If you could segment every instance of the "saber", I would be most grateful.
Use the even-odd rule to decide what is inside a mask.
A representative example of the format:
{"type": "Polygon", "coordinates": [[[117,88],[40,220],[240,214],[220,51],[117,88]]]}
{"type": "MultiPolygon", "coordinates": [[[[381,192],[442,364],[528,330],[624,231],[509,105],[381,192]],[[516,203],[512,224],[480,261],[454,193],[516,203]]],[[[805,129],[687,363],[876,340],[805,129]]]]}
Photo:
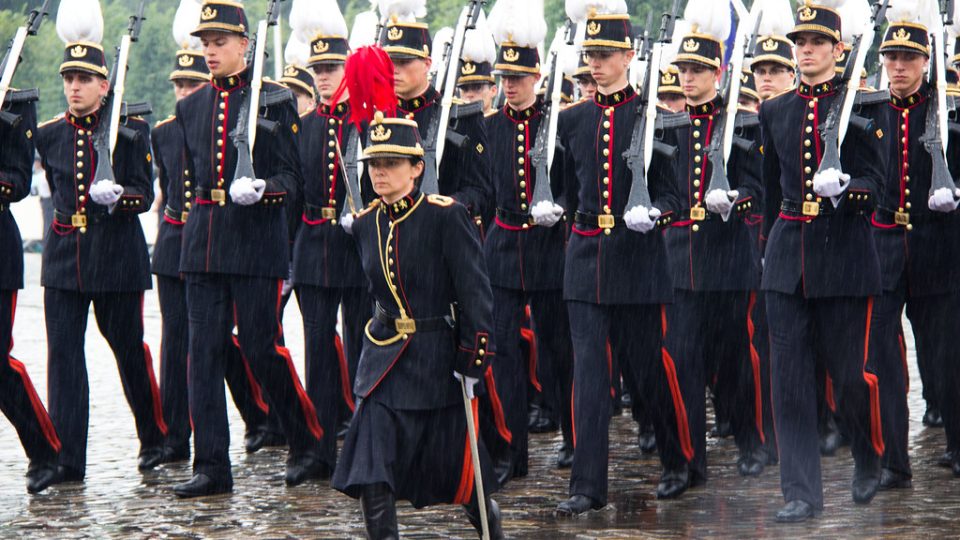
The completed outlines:
{"type": "Polygon", "coordinates": [[[467,392],[465,378],[461,378],[460,382],[466,417],[467,425],[474,475],[474,481],[476,488],[483,540],[490,540],[485,496],[480,467],[480,463],[478,449],[478,442],[472,404],[467,392]]]}

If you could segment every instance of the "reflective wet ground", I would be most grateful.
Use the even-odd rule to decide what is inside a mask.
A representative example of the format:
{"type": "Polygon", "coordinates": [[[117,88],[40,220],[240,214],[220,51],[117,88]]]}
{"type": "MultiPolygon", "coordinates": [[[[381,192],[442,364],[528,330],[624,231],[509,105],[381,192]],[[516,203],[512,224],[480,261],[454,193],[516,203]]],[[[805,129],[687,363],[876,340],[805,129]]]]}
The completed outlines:
{"type": "MultiPolygon", "coordinates": [[[[946,444],[941,430],[923,428],[921,388],[911,348],[911,449],[915,474],[913,490],[880,493],[870,506],[853,505],[849,490],[853,466],[847,449],[823,460],[826,508],[822,517],[807,524],[788,526],[775,524],[772,517],[782,502],[776,466],[754,479],[739,478],[735,468],[736,452],[732,439],[708,439],[711,481],[675,501],[656,501],[652,496],[660,471],[656,457],[642,456],[636,447],[636,428],[628,416],[617,417],[611,425],[610,506],[576,519],[556,519],[552,513],[558,501],[565,497],[569,473],[553,467],[560,435],[534,435],[531,441],[530,477],[513,481],[497,498],[504,512],[507,535],[512,538],[799,538],[960,538],[960,481],[934,463],[946,444]]],[[[231,408],[235,489],[232,495],[183,502],[172,495],[170,486],[191,476],[189,464],[176,464],[145,475],[136,471],[137,442],[132,418],[123,398],[114,360],[91,318],[87,347],[91,392],[91,420],[86,483],[53,488],[38,496],[29,496],[25,489],[26,460],[10,424],[0,419],[0,537],[7,538],[359,538],[363,536],[358,503],[330,489],[326,482],[289,489],[283,485],[285,451],[271,449],[247,456],[242,449],[243,423],[231,408]]],[[[45,344],[39,276],[39,255],[27,255],[28,288],[21,293],[15,331],[15,355],[26,364],[42,398],[46,400],[45,344]]],[[[458,507],[438,507],[416,511],[402,504],[398,515],[404,538],[471,538],[475,535],[458,507]]],[[[286,313],[287,340],[302,375],[303,343],[298,313],[294,307],[286,313]]],[[[146,301],[147,341],[158,356],[160,322],[155,293],[149,292],[146,301]]]]}

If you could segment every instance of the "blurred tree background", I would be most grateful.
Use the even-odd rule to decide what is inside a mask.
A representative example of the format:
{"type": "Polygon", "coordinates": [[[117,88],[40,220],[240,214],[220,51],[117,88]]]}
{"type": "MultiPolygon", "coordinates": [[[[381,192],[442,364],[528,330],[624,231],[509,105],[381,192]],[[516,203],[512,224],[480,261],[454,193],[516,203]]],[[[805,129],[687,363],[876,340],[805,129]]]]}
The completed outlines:
{"type": "MultiPolygon", "coordinates": [[[[132,46],[126,90],[128,101],[149,101],[153,106],[155,119],[161,119],[172,113],[174,100],[168,74],[173,69],[174,55],[177,48],[171,33],[173,16],[179,4],[179,0],[147,0],[143,27],[139,42],[132,46]]],[[[14,80],[15,88],[40,88],[39,118],[45,120],[63,111],[66,106],[58,73],[64,47],[55,30],[55,17],[59,1],[52,0],[49,19],[45,21],[38,36],[28,38],[20,66],[14,80]]],[[[126,30],[129,16],[136,10],[140,0],[101,0],[105,21],[104,46],[109,62],[113,61],[120,37],[126,30]]],[[[0,0],[0,40],[11,40],[17,27],[23,24],[29,11],[41,4],[41,0],[0,0]]],[[[466,0],[427,0],[428,14],[426,19],[434,30],[454,24],[466,0]]],[[[653,12],[653,32],[659,27],[659,14],[670,7],[670,0],[627,0],[635,25],[644,25],[649,14],[653,12]]],[[[566,18],[563,0],[545,0],[548,28],[560,27],[566,18]]],[[[370,0],[338,0],[350,26],[355,15],[370,8],[370,0]]],[[[267,0],[246,0],[248,18],[252,27],[265,13],[267,0]]],[[[288,16],[291,0],[282,1],[284,45],[290,31],[288,16]]],[[[267,66],[266,73],[273,73],[272,64],[267,66]]],[[[487,12],[495,1],[489,0],[487,12]]]]}

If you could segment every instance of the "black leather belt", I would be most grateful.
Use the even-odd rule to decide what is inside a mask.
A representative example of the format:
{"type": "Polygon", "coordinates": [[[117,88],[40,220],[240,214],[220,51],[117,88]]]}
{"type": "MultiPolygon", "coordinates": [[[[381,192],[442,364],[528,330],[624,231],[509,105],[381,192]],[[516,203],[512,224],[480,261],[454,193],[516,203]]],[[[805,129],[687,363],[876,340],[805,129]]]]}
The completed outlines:
{"type": "Polygon", "coordinates": [[[942,216],[932,212],[913,213],[907,212],[901,212],[881,207],[878,207],[875,211],[874,217],[877,222],[886,225],[891,224],[893,225],[904,226],[921,223],[928,223],[946,217],[947,213],[942,216]]]}
{"type": "Polygon", "coordinates": [[[177,211],[168,206],[164,207],[164,215],[171,220],[176,221],[181,223],[185,223],[188,217],[189,213],[188,211],[177,211]]]}
{"type": "Polygon", "coordinates": [[[82,228],[86,227],[91,223],[97,223],[103,220],[107,217],[107,214],[91,214],[91,215],[79,213],[73,214],[67,214],[55,209],[54,212],[54,222],[59,225],[67,227],[73,227],[82,228]]]}
{"type": "Polygon", "coordinates": [[[835,211],[833,204],[828,200],[820,202],[812,201],[807,201],[803,202],[784,199],[781,204],[781,213],[789,217],[813,218],[832,215],[835,211]]]}
{"type": "Polygon", "coordinates": [[[220,189],[196,188],[195,192],[197,199],[215,202],[216,203],[226,203],[228,198],[227,193],[225,189],[220,189]]]}
{"type": "Polygon", "coordinates": [[[497,207],[496,212],[496,218],[508,226],[515,227],[534,226],[535,222],[532,216],[526,213],[516,212],[497,207]]]}
{"type": "Polygon", "coordinates": [[[719,215],[708,211],[703,207],[697,207],[681,210],[680,217],[677,221],[692,221],[696,222],[711,221],[718,219],[719,215]]]}
{"type": "Polygon", "coordinates": [[[306,203],[304,205],[304,215],[308,221],[312,221],[329,220],[327,221],[337,220],[338,216],[335,208],[329,207],[320,207],[306,203]]]}
{"type": "Polygon", "coordinates": [[[575,214],[575,223],[583,225],[591,226],[602,229],[612,229],[616,227],[624,226],[623,215],[602,214],[604,215],[591,214],[578,211],[575,214]]]}
{"type": "Polygon", "coordinates": [[[414,319],[410,318],[402,318],[396,317],[388,313],[377,303],[374,315],[376,320],[389,327],[395,328],[398,333],[412,334],[418,332],[430,332],[454,329],[455,325],[453,317],[449,315],[441,317],[423,318],[414,319]]]}

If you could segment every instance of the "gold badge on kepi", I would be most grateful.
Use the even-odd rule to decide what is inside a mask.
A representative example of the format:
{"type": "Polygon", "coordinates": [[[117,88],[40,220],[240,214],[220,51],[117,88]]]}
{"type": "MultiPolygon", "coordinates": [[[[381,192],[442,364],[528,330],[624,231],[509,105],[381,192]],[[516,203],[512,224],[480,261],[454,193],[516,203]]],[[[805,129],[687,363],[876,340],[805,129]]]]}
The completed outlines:
{"type": "Polygon", "coordinates": [[[467,75],[471,75],[475,73],[477,69],[476,65],[471,62],[465,62],[461,69],[461,74],[466,76],[467,75]]]}
{"type": "Polygon", "coordinates": [[[700,49],[700,45],[697,41],[693,39],[686,40],[683,45],[684,52],[690,52],[690,53],[698,51],[700,49]]]}
{"type": "Polygon", "coordinates": [[[817,11],[812,9],[808,6],[806,6],[799,11],[799,17],[800,21],[804,22],[808,22],[814,20],[817,16],[817,11]]]}
{"type": "Polygon", "coordinates": [[[403,38],[403,30],[397,27],[392,27],[387,34],[388,39],[392,41],[397,41],[403,38]]]}
{"type": "Polygon", "coordinates": [[[598,35],[601,31],[601,25],[595,21],[591,21],[588,25],[586,30],[589,36],[594,36],[598,35]]]}
{"type": "Polygon", "coordinates": [[[329,43],[322,40],[318,40],[313,46],[313,50],[315,54],[320,54],[324,53],[328,51],[330,47],[329,43]]]}
{"type": "Polygon", "coordinates": [[[773,52],[778,50],[778,45],[776,40],[771,38],[766,40],[762,44],[762,49],[767,52],[773,52]]]}
{"type": "Polygon", "coordinates": [[[507,49],[503,54],[503,58],[508,62],[515,62],[519,60],[520,56],[519,52],[514,49],[507,49]]]}
{"type": "Polygon", "coordinates": [[[70,49],[70,53],[73,58],[83,58],[87,53],[87,48],[80,45],[76,45],[76,46],[70,49]]]}
{"type": "Polygon", "coordinates": [[[189,67],[193,65],[195,60],[191,55],[185,54],[178,57],[178,62],[179,66],[184,68],[189,67]]]}
{"type": "Polygon", "coordinates": [[[387,129],[382,124],[376,126],[372,131],[370,137],[373,142],[383,142],[389,140],[392,135],[392,130],[387,129]]]}
{"type": "Polygon", "coordinates": [[[205,21],[213,19],[217,17],[218,11],[208,6],[201,12],[201,19],[205,21]]]}
{"type": "Polygon", "coordinates": [[[291,65],[292,66],[287,66],[284,71],[284,76],[289,77],[296,77],[298,73],[298,71],[296,67],[291,65]]]}

